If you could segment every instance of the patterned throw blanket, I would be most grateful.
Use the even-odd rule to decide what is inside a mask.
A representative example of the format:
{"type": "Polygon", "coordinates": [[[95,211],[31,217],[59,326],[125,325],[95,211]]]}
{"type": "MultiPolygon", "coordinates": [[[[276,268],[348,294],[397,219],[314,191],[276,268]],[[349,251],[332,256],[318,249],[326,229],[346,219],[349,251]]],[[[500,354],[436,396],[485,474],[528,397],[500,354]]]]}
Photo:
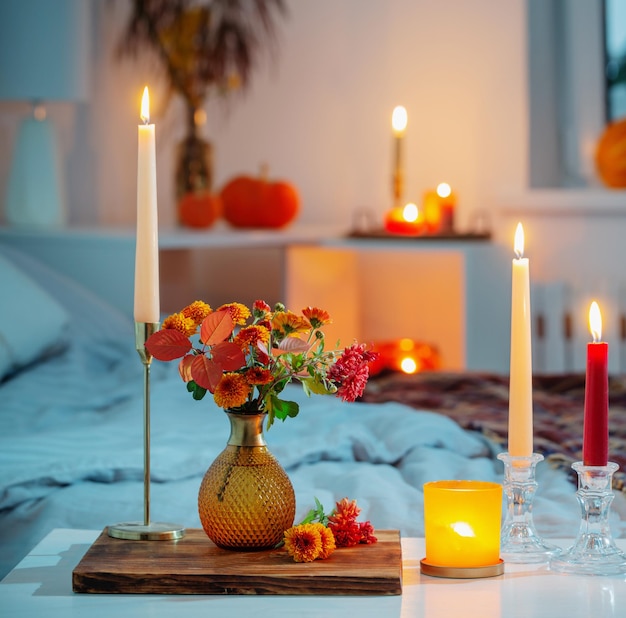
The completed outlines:
{"type": "MultiPolygon", "coordinates": [[[[424,372],[411,375],[394,372],[384,372],[370,379],[362,400],[368,402],[396,401],[417,409],[434,411],[451,418],[464,428],[482,433],[506,451],[508,424],[508,376],[477,373],[424,372]]],[[[585,374],[567,374],[569,375],[537,376],[533,379],[534,425],[534,451],[543,455],[551,465],[566,470],[573,482],[577,483],[577,476],[571,468],[571,464],[582,459],[583,415],[585,374]]],[[[609,426],[610,430],[609,459],[620,466],[613,479],[614,488],[626,493],[626,376],[614,376],[609,379],[609,426]]]]}

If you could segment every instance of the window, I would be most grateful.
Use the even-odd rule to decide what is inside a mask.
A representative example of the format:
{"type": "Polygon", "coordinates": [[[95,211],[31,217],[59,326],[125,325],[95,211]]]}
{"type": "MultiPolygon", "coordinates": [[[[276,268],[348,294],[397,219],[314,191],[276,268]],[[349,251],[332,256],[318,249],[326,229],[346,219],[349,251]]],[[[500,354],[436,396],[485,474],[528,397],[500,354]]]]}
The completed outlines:
{"type": "Polygon", "coordinates": [[[626,2],[622,0],[604,0],[605,6],[605,14],[604,27],[605,31],[606,77],[606,114],[607,120],[612,121],[626,117],[626,2]]]}
{"type": "MultiPolygon", "coordinates": [[[[531,188],[562,188],[585,187],[597,184],[593,161],[596,142],[606,123],[604,28],[604,0],[527,0],[530,131],[530,174],[529,183],[531,188]]],[[[624,0],[614,0],[617,5],[624,0]]]]}

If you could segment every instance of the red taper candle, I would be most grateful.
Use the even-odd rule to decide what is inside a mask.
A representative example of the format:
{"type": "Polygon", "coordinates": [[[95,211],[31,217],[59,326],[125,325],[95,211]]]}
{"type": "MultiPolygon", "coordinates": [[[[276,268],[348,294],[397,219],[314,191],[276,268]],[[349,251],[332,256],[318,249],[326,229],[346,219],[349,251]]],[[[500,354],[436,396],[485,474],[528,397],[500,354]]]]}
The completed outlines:
{"type": "Polygon", "coordinates": [[[583,464],[587,466],[606,466],[608,461],[608,344],[601,341],[602,320],[598,304],[594,301],[591,305],[589,313],[589,322],[593,341],[587,345],[587,356],[584,413],[583,442],[583,464]]]}

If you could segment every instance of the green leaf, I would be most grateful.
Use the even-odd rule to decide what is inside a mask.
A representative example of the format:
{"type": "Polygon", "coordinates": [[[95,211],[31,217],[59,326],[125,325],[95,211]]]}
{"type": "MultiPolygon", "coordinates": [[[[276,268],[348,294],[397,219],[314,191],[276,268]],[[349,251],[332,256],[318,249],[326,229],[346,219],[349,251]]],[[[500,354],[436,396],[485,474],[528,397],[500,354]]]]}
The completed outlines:
{"type": "Polygon", "coordinates": [[[295,402],[282,400],[272,394],[271,401],[271,406],[274,416],[279,419],[284,421],[288,417],[294,418],[299,414],[299,405],[295,402]]]}
{"type": "Polygon", "coordinates": [[[207,391],[208,390],[198,385],[195,381],[191,380],[191,381],[187,382],[187,390],[192,393],[194,400],[199,400],[203,399],[207,391]]]}
{"type": "Polygon", "coordinates": [[[304,378],[300,380],[307,395],[310,395],[311,393],[320,395],[333,394],[336,392],[337,388],[331,383],[323,381],[317,375],[312,378],[304,378]]]}

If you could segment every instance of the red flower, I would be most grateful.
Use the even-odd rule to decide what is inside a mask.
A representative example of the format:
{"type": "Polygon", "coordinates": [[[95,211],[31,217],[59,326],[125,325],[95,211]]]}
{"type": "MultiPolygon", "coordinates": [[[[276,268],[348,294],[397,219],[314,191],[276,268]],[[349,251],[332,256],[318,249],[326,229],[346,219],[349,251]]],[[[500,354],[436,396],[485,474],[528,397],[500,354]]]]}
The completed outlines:
{"type": "Polygon", "coordinates": [[[367,363],[377,358],[377,353],[366,350],[364,344],[355,344],[345,349],[342,355],[330,369],[328,375],[331,381],[338,386],[337,394],[343,401],[352,402],[362,395],[368,380],[369,374],[369,367],[367,363]]]}
{"type": "Polygon", "coordinates": [[[378,539],[374,535],[374,529],[369,520],[365,522],[360,522],[359,526],[360,526],[361,537],[360,542],[362,544],[371,544],[376,543],[378,539]]]}

